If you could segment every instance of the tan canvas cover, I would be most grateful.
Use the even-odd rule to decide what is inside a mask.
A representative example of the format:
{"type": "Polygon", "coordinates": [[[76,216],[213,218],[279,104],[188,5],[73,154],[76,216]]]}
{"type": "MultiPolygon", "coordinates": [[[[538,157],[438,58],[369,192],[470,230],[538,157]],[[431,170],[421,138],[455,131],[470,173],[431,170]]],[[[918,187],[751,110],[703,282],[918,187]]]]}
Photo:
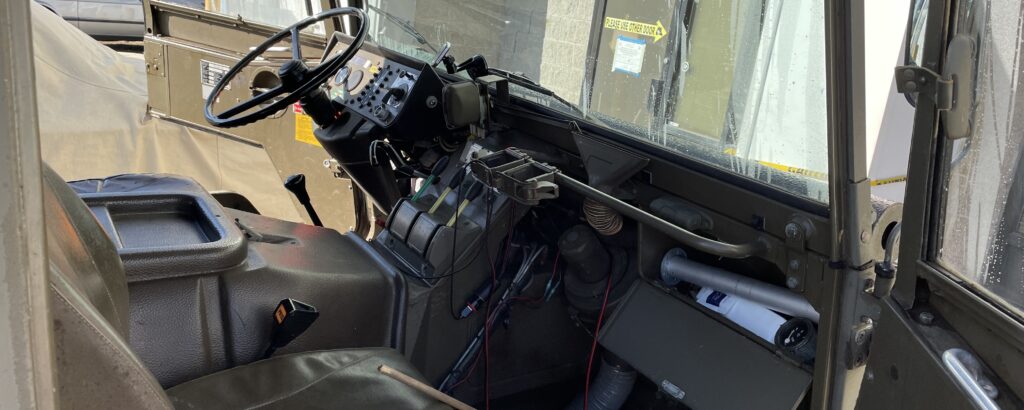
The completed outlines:
{"type": "Polygon", "coordinates": [[[99,43],[45,8],[33,4],[33,36],[42,158],[67,180],[95,178],[125,173],[155,172],[185,175],[196,179],[208,190],[231,190],[248,197],[263,214],[292,221],[302,221],[289,195],[284,188],[273,164],[263,148],[152,117],[148,113],[145,63],[141,54],[119,53],[99,43]]]}

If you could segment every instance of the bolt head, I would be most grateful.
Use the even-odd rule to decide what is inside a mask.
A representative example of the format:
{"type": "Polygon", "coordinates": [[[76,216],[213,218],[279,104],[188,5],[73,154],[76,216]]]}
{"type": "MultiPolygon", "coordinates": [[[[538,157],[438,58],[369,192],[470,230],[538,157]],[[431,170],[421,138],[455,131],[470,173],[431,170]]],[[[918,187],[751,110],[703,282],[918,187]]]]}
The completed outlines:
{"type": "Polygon", "coordinates": [[[792,222],[785,225],[785,231],[786,237],[790,239],[794,239],[798,238],[800,234],[800,228],[796,223],[792,222]]]}
{"type": "Polygon", "coordinates": [[[930,325],[934,322],[934,318],[935,319],[933,314],[929,312],[923,312],[919,313],[918,318],[919,322],[925,325],[930,325]]]}
{"type": "Polygon", "coordinates": [[[790,289],[795,289],[799,286],[800,282],[799,278],[798,278],[794,276],[788,276],[786,282],[786,286],[790,289]]]}

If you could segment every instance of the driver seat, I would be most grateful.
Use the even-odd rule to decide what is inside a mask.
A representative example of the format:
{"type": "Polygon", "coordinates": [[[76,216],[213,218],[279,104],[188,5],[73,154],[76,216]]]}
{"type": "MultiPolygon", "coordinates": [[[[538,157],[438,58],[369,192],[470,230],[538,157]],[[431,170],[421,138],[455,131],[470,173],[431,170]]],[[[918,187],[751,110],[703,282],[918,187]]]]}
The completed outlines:
{"type": "Polygon", "coordinates": [[[180,384],[165,391],[126,344],[128,327],[128,287],[123,267],[114,245],[86,205],[55,171],[43,164],[43,196],[56,363],[56,381],[60,408],[128,408],[393,408],[397,409],[448,408],[442,404],[378,371],[380,364],[388,365],[422,381],[422,376],[399,352],[386,348],[373,348],[330,350],[284,355],[229,369],[180,384]]]}

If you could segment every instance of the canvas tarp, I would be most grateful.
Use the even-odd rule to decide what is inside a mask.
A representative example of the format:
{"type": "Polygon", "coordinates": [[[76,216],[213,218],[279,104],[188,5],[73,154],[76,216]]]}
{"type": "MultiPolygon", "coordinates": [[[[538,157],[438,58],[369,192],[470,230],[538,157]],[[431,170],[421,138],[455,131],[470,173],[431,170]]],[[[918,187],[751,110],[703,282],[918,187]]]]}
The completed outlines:
{"type": "Polygon", "coordinates": [[[148,115],[145,63],[141,54],[119,53],[96,41],[36,3],[33,8],[33,32],[39,125],[43,159],[67,180],[94,178],[126,173],[165,173],[185,175],[194,178],[208,190],[229,190],[245,195],[265,215],[292,221],[302,220],[289,194],[283,187],[275,167],[261,146],[205,132],[148,115]]]}

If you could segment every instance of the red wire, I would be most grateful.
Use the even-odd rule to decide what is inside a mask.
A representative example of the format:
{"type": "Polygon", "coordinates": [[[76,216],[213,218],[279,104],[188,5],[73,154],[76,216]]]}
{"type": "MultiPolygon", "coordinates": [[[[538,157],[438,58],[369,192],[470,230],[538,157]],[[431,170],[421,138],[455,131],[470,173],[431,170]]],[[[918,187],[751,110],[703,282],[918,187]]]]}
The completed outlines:
{"type": "Polygon", "coordinates": [[[589,400],[589,389],[592,366],[594,357],[596,350],[599,332],[603,318],[607,305],[608,298],[611,288],[612,275],[609,273],[605,290],[602,304],[593,335],[593,340],[587,363],[587,368],[585,378],[584,410],[588,410],[589,400]]]}

